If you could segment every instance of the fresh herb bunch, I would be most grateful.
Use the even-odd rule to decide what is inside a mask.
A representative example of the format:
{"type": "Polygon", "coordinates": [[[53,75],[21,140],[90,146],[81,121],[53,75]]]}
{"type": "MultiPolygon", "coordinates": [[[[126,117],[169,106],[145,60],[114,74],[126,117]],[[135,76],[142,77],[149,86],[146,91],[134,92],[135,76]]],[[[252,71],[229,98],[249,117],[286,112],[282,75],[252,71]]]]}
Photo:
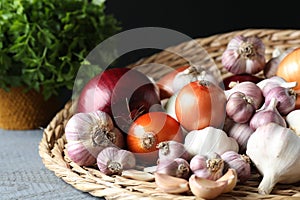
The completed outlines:
{"type": "Polygon", "coordinates": [[[11,87],[20,86],[24,86],[28,89],[34,89],[42,92],[46,100],[53,95],[57,95],[61,88],[72,89],[77,72],[81,64],[90,51],[94,48],[102,41],[121,30],[120,22],[111,15],[105,13],[105,0],[0,0],[0,88],[7,90],[11,87]]]}

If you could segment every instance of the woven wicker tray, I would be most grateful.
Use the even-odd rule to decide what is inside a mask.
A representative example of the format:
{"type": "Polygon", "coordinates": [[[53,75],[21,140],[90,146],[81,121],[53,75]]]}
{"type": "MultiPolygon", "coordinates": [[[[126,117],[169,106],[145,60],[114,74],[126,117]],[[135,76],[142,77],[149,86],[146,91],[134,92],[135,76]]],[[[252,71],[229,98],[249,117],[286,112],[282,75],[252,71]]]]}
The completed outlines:
{"type": "MultiPolygon", "coordinates": [[[[68,102],[62,110],[58,112],[44,131],[42,140],[39,145],[39,153],[45,166],[52,171],[60,178],[80,191],[87,192],[96,197],[103,197],[107,199],[170,199],[174,200],[189,199],[196,199],[196,197],[191,195],[176,195],[164,193],[157,189],[155,182],[146,182],[133,180],[118,176],[112,177],[104,175],[95,169],[87,167],[80,167],[69,159],[65,153],[65,147],[66,141],[64,132],[64,128],[68,120],[73,115],[72,103],[68,102]]],[[[237,34],[242,34],[246,36],[256,35],[262,39],[266,46],[266,56],[267,60],[271,58],[273,50],[276,48],[286,49],[293,47],[300,46],[300,30],[257,29],[245,29],[223,34],[219,34],[204,38],[199,38],[195,40],[206,50],[217,65],[223,76],[229,75],[222,67],[220,62],[222,53],[225,49],[230,39],[237,34]]],[[[238,184],[235,188],[233,192],[221,195],[216,199],[242,199],[246,200],[261,199],[300,199],[300,183],[288,185],[277,184],[270,195],[258,195],[257,190],[260,178],[258,173],[253,173],[251,178],[244,184],[238,184]]],[[[147,58],[142,59],[127,67],[132,67],[143,64],[152,63],[158,63],[170,66],[175,68],[186,64],[186,60],[169,52],[169,50],[183,52],[185,56],[193,59],[195,56],[195,43],[188,41],[172,47],[147,58]]],[[[145,68],[144,73],[157,79],[165,73],[155,68],[145,68]]]]}

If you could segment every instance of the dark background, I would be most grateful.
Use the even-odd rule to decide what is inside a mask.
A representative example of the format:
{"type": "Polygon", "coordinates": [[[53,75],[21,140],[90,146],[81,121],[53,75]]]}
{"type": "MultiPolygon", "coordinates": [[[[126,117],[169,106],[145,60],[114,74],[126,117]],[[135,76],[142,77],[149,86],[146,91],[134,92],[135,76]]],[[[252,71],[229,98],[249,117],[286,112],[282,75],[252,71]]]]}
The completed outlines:
{"type": "MultiPolygon", "coordinates": [[[[106,12],[115,16],[121,22],[122,30],[125,30],[142,27],[160,27],[172,29],[180,32],[192,38],[207,37],[215,34],[250,28],[265,28],[288,29],[300,29],[300,14],[297,6],[289,1],[283,1],[279,2],[273,1],[237,1],[229,0],[187,1],[141,0],[106,0],[106,12]]],[[[127,54],[119,59],[118,65],[124,65],[132,63],[142,57],[152,55],[160,50],[148,49],[127,54]]]]}

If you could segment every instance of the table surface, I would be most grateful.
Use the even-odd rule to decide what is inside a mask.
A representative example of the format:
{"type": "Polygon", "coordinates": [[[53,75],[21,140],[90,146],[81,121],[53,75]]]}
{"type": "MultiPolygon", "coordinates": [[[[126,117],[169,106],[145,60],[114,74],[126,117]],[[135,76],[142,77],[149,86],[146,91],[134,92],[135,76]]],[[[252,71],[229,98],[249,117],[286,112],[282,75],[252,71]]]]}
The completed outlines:
{"type": "Polygon", "coordinates": [[[47,169],[43,164],[41,157],[39,156],[38,149],[39,144],[42,138],[43,132],[42,130],[28,130],[24,131],[6,130],[0,129],[0,200],[14,200],[18,199],[27,200],[53,199],[62,200],[74,200],[79,199],[92,200],[99,199],[87,193],[82,192],[76,189],[72,186],[68,184],[58,177],[52,171],[47,169]]]}

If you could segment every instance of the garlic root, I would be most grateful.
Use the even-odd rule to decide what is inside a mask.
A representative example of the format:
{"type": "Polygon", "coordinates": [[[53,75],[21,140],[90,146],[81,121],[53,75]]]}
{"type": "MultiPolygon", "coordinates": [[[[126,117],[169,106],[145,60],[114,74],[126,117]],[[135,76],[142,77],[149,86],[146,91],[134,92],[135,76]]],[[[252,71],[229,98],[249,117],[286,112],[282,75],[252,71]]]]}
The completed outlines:
{"type": "Polygon", "coordinates": [[[265,195],[270,194],[274,187],[278,181],[273,174],[265,172],[263,176],[263,178],[258,187],[258,193],[261,194],[265,195]]]}

